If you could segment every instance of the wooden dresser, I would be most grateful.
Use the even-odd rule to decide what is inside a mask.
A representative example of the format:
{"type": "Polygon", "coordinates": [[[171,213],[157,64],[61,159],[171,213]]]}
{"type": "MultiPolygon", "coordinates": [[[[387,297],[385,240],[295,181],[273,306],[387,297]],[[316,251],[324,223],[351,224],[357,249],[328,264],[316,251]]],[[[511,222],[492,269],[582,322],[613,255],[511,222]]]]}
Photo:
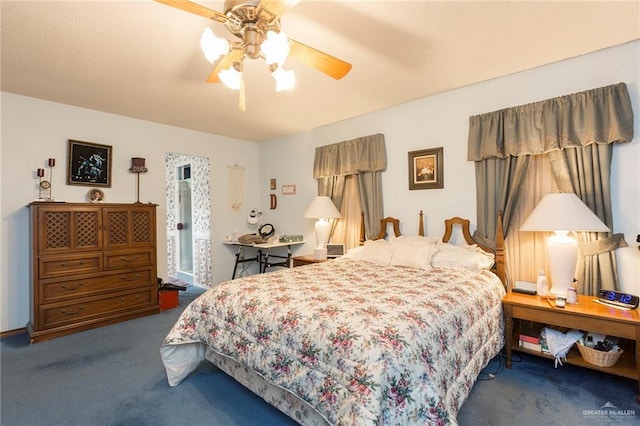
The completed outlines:
{"type": "Polygon", "coordinates": [[[31,217],[32,261],[32,293],[31,320],[27,327],[33,343],[159,312],[157,292],[156,235],[156,204],[111,204],[35,202],[29,205],[31,217]]]}

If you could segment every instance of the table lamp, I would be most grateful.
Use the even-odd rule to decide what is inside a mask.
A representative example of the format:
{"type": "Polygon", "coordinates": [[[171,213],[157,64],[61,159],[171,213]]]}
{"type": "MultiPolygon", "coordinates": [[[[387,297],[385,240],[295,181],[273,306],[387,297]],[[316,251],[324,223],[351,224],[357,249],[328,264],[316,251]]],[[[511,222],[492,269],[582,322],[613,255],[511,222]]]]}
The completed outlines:
{"type": "Polygon", "coordinates": [[[329,196],[316,196],[308,208],[304,215],[304,218],[313,219],[317,219],[315,226],[315,233],[317,245],[316,249],[314,251],[314,258],[319,260],[326,259],[326,244],[329,240],[330,234],[330,226],[329,219],[338,218],[342,217],[340,213],[329,196]]]}
{"type": "Polygon", "coordinates": [[[550,295],[566,298],[568,289],[574,279],[578,255],[578,242],[567,234],[571,231],[607,232],[611,231],[580,199],[575,193],[552,193],[544,196],[521,227],[519,231],[552,231],[556,234],[549,237],[546,242],[547,255],[549,262],[551,281],[550,295]]]}
{"type": "Polygon", "coordinates": [[[137,174],[137,196],[136,203],[140,203],[140,174],[148,172],[148,170],[145,164],[145,158],[133,157],[131,160],[132,164],[128,171],[137,174]]]}

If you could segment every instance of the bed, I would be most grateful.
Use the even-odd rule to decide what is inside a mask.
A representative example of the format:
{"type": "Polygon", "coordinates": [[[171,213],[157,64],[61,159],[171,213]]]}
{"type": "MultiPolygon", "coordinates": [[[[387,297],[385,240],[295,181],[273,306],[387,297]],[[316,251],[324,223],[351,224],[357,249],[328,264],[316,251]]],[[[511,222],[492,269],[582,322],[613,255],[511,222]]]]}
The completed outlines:
{"type": "Polygon", "coordinates": [[[456,415],[469,393],[479,373],[503,346],[503,320],[501,300],[504,295],[504,276],[500,276],[501,250],[491,254],[473,244],[455,246],[447,244],[453,226],[462,225],[465,243],[472,243],[467,219],[456,218],[447,220],[444,238],[400,235],[398,219],[386,218],[381,221],[380,239],[368,241],[340,258],[326,262],[251,276],[222,283],[204,293],[187,307],[167,336],[160,350],[170,386],[176,386],[206,359],[300,424],[372,425],[457,424],[456,415]],[[386,234],[387,224],[394,226],[393,234],[386,234]]]}

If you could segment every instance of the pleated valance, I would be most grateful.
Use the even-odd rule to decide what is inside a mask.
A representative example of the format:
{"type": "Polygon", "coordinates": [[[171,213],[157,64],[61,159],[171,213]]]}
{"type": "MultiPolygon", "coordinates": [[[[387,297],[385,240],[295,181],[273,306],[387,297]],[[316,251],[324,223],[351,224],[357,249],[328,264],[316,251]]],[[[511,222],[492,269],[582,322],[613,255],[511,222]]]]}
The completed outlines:
{"type": "Polygon", "coordinates": [[[315,154],[313,178],[318,179],[333,176],[341,176],[357,174],[360,172],[374,172],[386,170],[386,154],[384,136],[383,134],[375,134],[324,146],[317,147],[315,154]]]}
{"type": "Polygon", "coordinates": [[[633,138],[633,113],[626,83],[617,84],[510,108],[470,117],[468,144],[468,161],[479,161],[489,158],[504,158],[508,156],[533,155],[575,147],[586,146],[593,143],[606,144],[617,142],[630,142],[633,138]]]}

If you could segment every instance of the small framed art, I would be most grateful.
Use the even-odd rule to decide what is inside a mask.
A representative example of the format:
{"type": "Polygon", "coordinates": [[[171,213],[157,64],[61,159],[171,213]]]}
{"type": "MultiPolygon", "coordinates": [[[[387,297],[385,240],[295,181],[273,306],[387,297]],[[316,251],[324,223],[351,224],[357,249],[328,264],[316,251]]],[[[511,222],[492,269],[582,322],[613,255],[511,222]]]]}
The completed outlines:
{"type": "Polygon", "coordinates": [[[282,188],[282,195],[295,195],[296,193],[296,185],[283,185],[282,188]]]}
{"type": "Polygon", "coordinates": [[[428,189],[444,188],[443,177],[443,147],[427,149],[416,151],[412,151],[408,153],[409,178],[409,190],[428,189]]]}
{"type": "Polygon", "coordinates": [[[112,146],[80,141],[70,139],[68,146],[67,185],[76,185],[111,187],[112,151],[112,146]]]}

